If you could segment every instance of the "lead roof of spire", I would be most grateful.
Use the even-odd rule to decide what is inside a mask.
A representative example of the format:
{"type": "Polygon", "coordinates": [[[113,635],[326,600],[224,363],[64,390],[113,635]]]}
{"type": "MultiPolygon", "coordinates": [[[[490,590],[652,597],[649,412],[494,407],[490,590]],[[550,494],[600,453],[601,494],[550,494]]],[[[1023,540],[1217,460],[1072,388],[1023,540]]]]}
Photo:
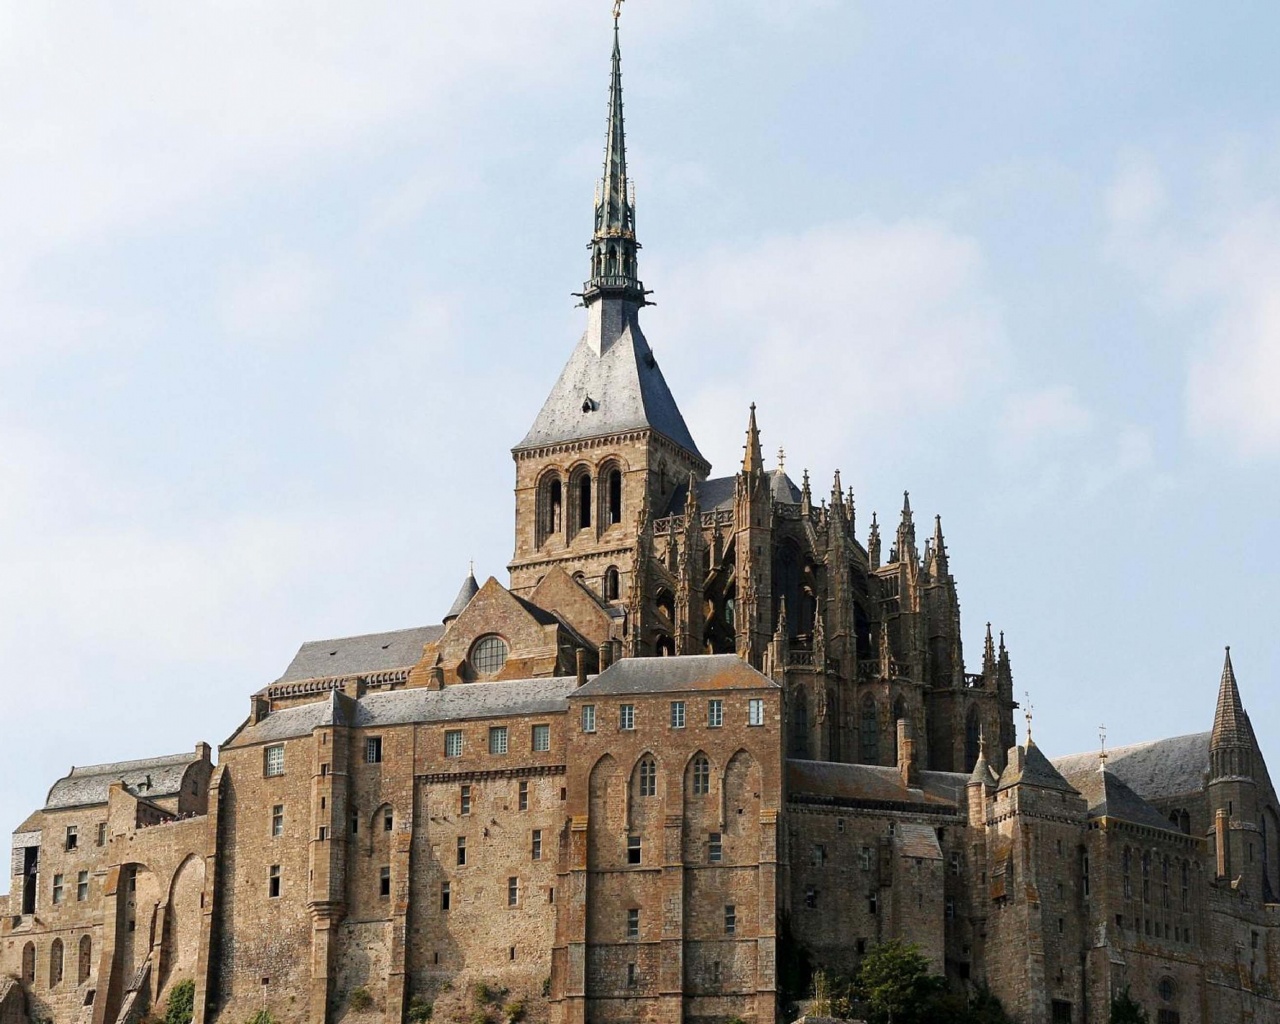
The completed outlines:
{"type": "Polygon", "coordinates": [[[747,428],[747,440],[744,446],[744,457],[742,465],[742,472],[749,475],[763,472],[763,458],[760,441],[760,433],[758,429],[756,417],[756,406],[754,402],[750,404],[749,420],[747,428]]]}
{"type": "Polygon", "coordinates": [[[462,585],[452,605],[442,621],[446,624],[461,615],[479,589],[473,570],[471,570],[462,585]]]}
{"type": "Polygon", "coordinates": [[[1245,745],[1250,743],[1250,730],[1239,693],[1228,646],[1226,650],[1211,738],[1211,747],[1245,745]]]}

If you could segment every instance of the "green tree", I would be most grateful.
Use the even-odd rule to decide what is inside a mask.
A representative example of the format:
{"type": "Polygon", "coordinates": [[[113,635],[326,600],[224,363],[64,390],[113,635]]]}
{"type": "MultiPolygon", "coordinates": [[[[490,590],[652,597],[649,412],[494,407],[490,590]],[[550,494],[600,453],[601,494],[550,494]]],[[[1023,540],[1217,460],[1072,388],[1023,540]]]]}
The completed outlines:
{"type": "Polygon", "coordinates": [[[1129,987],[1127,985],[1122,991],[1113,997],[1111,1005],[1110,1024],[1148,1024],[1149,1017],[1142,1005],[1132,998],[1129,987]]]}
{"type": "Polygon", "coordinates": [[[164,1024],[190,1024],[193,1018],[195,986],[193,980],[186,979],[173,984],[168,997],[164,1019],[164,1024]]]}
{"type": "Polygon", "coordinates": [[[929,963],[916,944],[893,940],[873,947],[867,954],[859,967],[856,983],[857,993],[867,1005],[875,1024],[907,1024],[920,1018],[932,996],[939,992],[941,979],[931,977],[928,971],[929,963]]]}

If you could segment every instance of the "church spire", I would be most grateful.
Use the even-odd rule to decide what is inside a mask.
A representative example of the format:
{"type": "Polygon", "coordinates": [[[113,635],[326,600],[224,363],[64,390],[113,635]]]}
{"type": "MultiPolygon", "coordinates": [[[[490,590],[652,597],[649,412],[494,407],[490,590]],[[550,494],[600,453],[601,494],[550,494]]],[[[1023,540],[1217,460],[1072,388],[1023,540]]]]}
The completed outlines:
{"type": "Polygon", "coordinates": [[[615,9],[614,42],[612,56],[603,175],[598,187],[591,252],[590,278],[584,286],[583,301],[588,305],[602,296],[620,297],[642,305],[646,304],[644,287],[638,278],[637,253],[640,246],[636,240],[634,198],[627,174],[623,109],[620,46],[617,16],[619,12],[615,9]]]}
{"type": "Polygon", "coordinates": [[[743,474],[749,476],[763,473],[763,458],[760,441],[760,433],[757,426],[755,403],[751,403],[747,431],[747,439],[744,448],[745,452],[742,467],[743,474]]]}

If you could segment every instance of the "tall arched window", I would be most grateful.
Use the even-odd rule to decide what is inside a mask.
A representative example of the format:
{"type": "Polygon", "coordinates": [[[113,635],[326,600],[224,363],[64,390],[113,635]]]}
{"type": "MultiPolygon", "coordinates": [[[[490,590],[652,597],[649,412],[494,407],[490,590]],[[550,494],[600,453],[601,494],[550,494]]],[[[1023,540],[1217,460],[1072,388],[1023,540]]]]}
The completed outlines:
{"type": "Polygon", "coordinates": [[[61,938],[54,938],[50,950],[49,977],[49,985],[51,989],[56,987],[63,981],[64,963],[64,947],[61,938]]]}
{"type": "Polygon", "coordinates": [[[34,985],[36,968],[36,949],[34,943],[28,941],[23,948],[22,961],[22,979],[28,985],[34,985]]]}
{"type": "Polygon", "coordinates": [[[877,708],[874,699],[868,694],[862,701],[860,715],[860,737],[862,762],[870,764],[878,764],[880,759],[878,746],[879,732],[877,708]]]}
{"type": "Polygon", "coordinates": [[[710,764],[707,757],[700,755],[695,758],[693,765],[693,795],[707,795],[710,791],[710,764]]]}
{"type": "Polygon", "coordinates": [[[612,468],[607,471],[606,479],[607,493],[608,525],[619,524],[622,519],[622,471],[617,468],[612,468]]]}
{"type": "Polygon", "coordinates": [[[620,599],[620,575],[616,568],[611,566],[606,571],[604,578],[604,598],[612,602],[620,599]]]}
{"type": "Polygon", "coordinates": [[[578,529],[590,528],[592,521],[592,485],[590,476],[584,473],[578,481],[578,529]]]}
{"type": "Polygon", "coordinates": [[[78,967],[78,979],[77,984],[82,984],[88,980],[91,970],[92,942],[88,934],[82,936],[79,942],[78,967]]]}
{"type": "Polygon", "coordinates": [[[675,653],[674,642],[670,635],[662,634],[656,639],[655,649],[658,656],[667,657],[674,656],[675,653]]]}
{"type": "Polygon", "coordinates": [[[558,475],[552,474],[543,479],[540,489],[538,504],[537,531],[537,542],[540,547],[549,538],[563,534],[563,485],[558,475]]]}
{"type": "Polygon", "coordinates": [[[809,729],[806,697],[802,690],[797,689],[794,693],[791,703],[792,732],[791,743],[791,756],[800,759],[809,759],[809,729]]]}
{"type": "Polygon", "coordinates": [[[1143,851],[1141,862],[1142,880],[1142,900],[1144,904],[1149,903],[1150,899],[1150,881],[1151,855],[1150,851],[1143,851]]]}
{"type": "Polygon", "coordinates": [[[644,797],[651,797],[656,795],[656,782],[657,774],[655,761],[650,756],[641,760],[639,767],[639,796],[644,797]]]}
{"type": "Polygon", "coordinates": [[[1132,856],[1130,848],[1125,847],[1122,854],[1122,872],[1123,894],[1125,898],[1132,898],[1132,883],[1131,878],[1132,856]]]}

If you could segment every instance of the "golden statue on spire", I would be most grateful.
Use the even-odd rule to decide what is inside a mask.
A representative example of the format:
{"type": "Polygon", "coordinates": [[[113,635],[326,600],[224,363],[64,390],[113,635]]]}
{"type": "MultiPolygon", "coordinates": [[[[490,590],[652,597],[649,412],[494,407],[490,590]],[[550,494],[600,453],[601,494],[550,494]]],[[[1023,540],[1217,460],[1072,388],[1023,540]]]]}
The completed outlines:
{"type": "Polygon", "coordinates": [[[616,25],[620,17],[623,0],[613,0],[613,16],[616,25]]]}

